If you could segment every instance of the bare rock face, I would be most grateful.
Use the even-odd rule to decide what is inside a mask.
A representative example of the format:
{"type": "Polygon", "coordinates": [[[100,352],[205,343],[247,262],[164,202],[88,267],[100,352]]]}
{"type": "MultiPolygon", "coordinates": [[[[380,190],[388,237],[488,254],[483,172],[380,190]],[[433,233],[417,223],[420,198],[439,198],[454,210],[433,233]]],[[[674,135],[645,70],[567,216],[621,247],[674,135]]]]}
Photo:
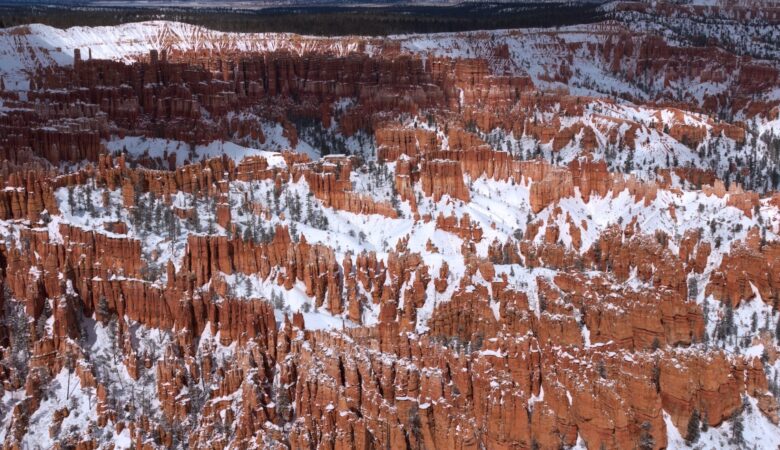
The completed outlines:
{"type": "Polygon", "coordinates": [[[451,198],[465,201],[469,201],[469,194],[463,181],[463,175],[461,167],[459,163],[451,161],[432,160],[434,161],[423,161],[420,166],[420,179],[423,191],[428,195],[433,197],[434,201],[439,201],[445,195],[449,195],[451,198]]]}
{"type": "Polygon", "coordinates": [[[712,280],[708,287],[708,291],[721,301],[728,302],[736,307],[743,301],[758,297],[773,305],[780,293],[780,280],[777,276],[780,265],[780,248],[776,244],[766,245],[761,245],[757,229],[749,231],[746,241],[735,244],[728,255],[725,255],[720,265],[712,276],[712,280]]]}
{"type": "Polygon", "coordinates": [[[531,193],[531,207],[534,212],[539,212],[550,204],[564,197],[569,197],[573,195],[573,184],[571,176],[571,172],[564,170],[551,170],[545,174],[544,178],[532,184],[531,193]]]}
{"type": "Polygon", "coordinates": [[[393,161],[398,160],[401,155],[405,155],[414,158],[438,149],[439,143],[435,133],[424,129],[417,129],[411,130],[404,128],[394,126],[375,130],[375,136],[378,152],[377,157],[384,160],[393,161]]]}
{"type": "Polygon", "coordinates": [[[377,214],[392,218],[398,215],[390,204],[377,202],[369,196],[359,194],[353,191],[350,179],[352,168],[352,162],[349,158],[335,157],[329,157],[319,164],[310,164],[305,167],[293,169],[293,179],[296,180],[302,176],[309,185],[310,190],[314,193],[315,197],[322,201],[324,206],[360,214],[377,214]]]}
{"type": "Polygon", "coordinates": [[[455,216],[445,217],[440,214],[436,219],[436,228],[443,230],[456,235],[465,240],[471,240],[475,242],[480,242],[483,235],[483,231],[479,226],[472,223],[468,214],[464,214],[459,220],[455,216]]]}

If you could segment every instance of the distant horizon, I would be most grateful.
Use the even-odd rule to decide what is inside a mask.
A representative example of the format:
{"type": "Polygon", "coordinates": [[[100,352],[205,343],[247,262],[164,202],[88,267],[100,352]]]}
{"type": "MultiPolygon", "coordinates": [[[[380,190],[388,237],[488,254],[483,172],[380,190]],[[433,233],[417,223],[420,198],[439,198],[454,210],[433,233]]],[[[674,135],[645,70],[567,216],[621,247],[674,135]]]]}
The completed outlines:
{"type": "Polygon", "coordinates": [[[606,19],[609,8],[601,8],[602,3],[584,2],[455,2],[448,1],[400,2],[393,1],[381,2],[325,1],[303,2],[295,0],[287,2],[249,1],[227,2],[214,2],[197,0],[134,2],[130,4],[108,0],[95,0],[23,2],[0,1],[0,28],[33,23],[40,23],[62,29],[78,26],[115,25],[161,19],[200,25],[219,31],[244,32],[287,32],[299,34],[323,36],[356,35],[375,36],[416,33],[434,33],[517,28],[544,28],[598,22],[606,19]]]}
{"type": "Polygon", "coordinates": [[[436,6],[441,5],[454,6],[462,4],[504,5],[521,4],[525,5],[544,4],[597,4],[608,3],[614,0],[494,0],[488,1],[466,0],[377,0],[373,1],[357,0],[247,0],[225,1],[201,0],[145,0],[129,2],[122,0],[43,0],[39,1],[19,0],[1,0],[0,6],[47,6],[88,5],[100,7],[140,8],[155,7],[223,7],[241,9],[267,8],[290,6],[304,7],[308,5],[315,6],[341,6],[348,5],[353,7],[410,6],[436,6]]]}

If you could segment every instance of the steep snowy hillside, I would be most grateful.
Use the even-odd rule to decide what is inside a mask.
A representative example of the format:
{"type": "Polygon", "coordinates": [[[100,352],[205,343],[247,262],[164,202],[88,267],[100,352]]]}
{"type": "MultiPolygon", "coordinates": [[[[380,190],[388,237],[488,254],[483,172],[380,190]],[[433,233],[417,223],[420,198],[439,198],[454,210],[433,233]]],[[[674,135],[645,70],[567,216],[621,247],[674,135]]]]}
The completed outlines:
{"type": "MultiPolygon", "coordinates": [[[[614,22],[561,29],[322,39],[294,35],[222,33],[170,21],[60,30],[38,25],[0,30],[0,179],[0,281],[3,287],[0,329],[0,438],[8,448],[642,448],[776,448],[780,443],[780,193],[780,71],[773,55],[758,60],[733,47],[694,47],[681,30],[664,33],[681,6],[612,5],[617,18],[645,17],[643,23],[614,22]]],[[[732,29],[742,32],[772,18],[765,15],[732,29]]],[[[724,18],[736,13],[727,5],[713,5],[724,18]]]]}

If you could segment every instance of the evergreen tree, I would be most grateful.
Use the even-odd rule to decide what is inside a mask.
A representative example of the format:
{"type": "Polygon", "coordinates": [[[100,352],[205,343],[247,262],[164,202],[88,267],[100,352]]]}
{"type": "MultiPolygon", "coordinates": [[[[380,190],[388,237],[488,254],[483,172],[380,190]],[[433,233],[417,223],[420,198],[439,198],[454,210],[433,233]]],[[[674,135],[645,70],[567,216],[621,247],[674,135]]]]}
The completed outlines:
{"type": "Polygon", "coordinates": [[[120,346],[118,325],[116,316],[112,316],[106,328],[106,333],[108,340],[108,344],[106,348],[106,351],[111,360],[113,360],[114,364],[118,364],[119,358],[122,352],[120,346]]]}
{"type": "Polygon", "coordinates": [[[598,365],[597,366],[599,375],[602,379],[606,379],[608,374],[607,371],[606,367],[603,361],[599,361],[598,365]]]}
{"type": "Polygon", "coordinates": [[[101,321],[105,326],[110,317],[110,311],[108,305],[107,300],[105,296],[100,296],[96,309],[97,316],[97,320],[101,321]]]}
{"type": "Polygon", "coordinates": [[[75,213],[76,209],[76,205],[74,193],[74,187],[72,186],[68,186],[67,189],[67,203],[69,207],[71,214],[75,213]]]}
{"type": "Polygon", "coordinates": [[[687,443],[690,444],[697,442],[700,436],[700,427],[701,423],[700,419],[700,415],[697,409],[694,409],[688,423],[687,429],[687,433],[685,438],[687,443]]]}
{"type": "Polygon", "coordinates": [[[692,276],[688,280],[688,295],[689,299],[696,299],[698,296],[698,282],[697,278],[692,276]]]}
{"type": "Polygon", "coordinates": [[[638,447],[642,450],[653,450],[655,447],[655,442],[653,437],[651,433],[652,427],[649,422],[644,422],[641,426],[641,430],[639,438],[639,442],[638,447]]]}
{"type": "Polygon", "coordinates": [[[24,305],[16,301],[10,299],[12,295],[6,287],[5,318],[5,324],[10,334],[11,352],[7,353],[10,364],[15,370],[20,379],[25,380],[29,368],[30,348],[30,336],[29,317],[25,311],[24,305]]]}
{"type": "Polygon", "coordinates": [[[244,288],[246,297],[249,298],[251,297],[252,289],[252,285],[251,280],[247,276],[244,280],[244,288]]]}
{"type": "Polygon", "coordinates": [[[734,411],[731,417],[732,425],[732,442],[740,446],[744,444],[744,438],[743,434],[744,430],[744,424],[742,418],[741,411],[738,409],[734,411]]]}
{"type": "Polygon", "coordinates": [[[201,231],[200,218],[197,202],[193,202],[192,211],[191,215],[189,217],[189,224],[196,233],[198,233],[201,231]]]}
{"type": "Polygon", "coordinates": [[[93,203],[92,196],[93,191],[92,188],[91,183],[87,183],[85,187],[84,198],[86,212],[91,216],[95,216],[95,207],[93,203]]]}
{"type": "Polygon", "coordinates": [[[51,317],[52,313],[51,303],[47,300],[45,300],[43,305],[43,309],[40,316],[37,320],[36,327],[36,334],[35,339],[41,339],[44,335],[47,321],[51,317]]]}
{"type": "Polygon", "coordinates": [[[630,149],[628,152],[625,162],[624,167],[624,171],[625,173],[629,173],[633,170],[634,164],[634,150],[630,149]]]}
{"type": "Polygon", "coordinates": [[[775,333],[775,337],[778,343],[779,346],[780,344],[780,318],[779,316],[777,323],[776,321],[775,333]]]}

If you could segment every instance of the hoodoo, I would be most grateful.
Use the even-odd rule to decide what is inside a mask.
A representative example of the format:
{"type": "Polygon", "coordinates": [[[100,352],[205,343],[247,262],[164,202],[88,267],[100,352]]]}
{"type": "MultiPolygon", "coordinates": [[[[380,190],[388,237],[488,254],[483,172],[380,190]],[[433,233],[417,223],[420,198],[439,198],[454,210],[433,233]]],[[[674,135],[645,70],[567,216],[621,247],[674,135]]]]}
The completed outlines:
{"type": "Polygon", "coordinates": [[[296,6],[260,12],[200,5],[178,9],[173,23],[170,8],[105,6],[86,0],[76,16],[59,7],[0,6],[0,47],[0,382],[0,437],[4,448],[149,449],[546,449],[779,448],[780,438],[780,7],[760,1],[472,3],[458,5],[296,6]],[[81,25],[65,29],[18,22],[24,16],[44,23],[81,25]],[[351,34],[324,36],[334,19],[351,34]],[[292,33],[310,21],[317,37],[292,33]],[[251,32],[268,29],[268,16],[285,32],[251,32]]]}

